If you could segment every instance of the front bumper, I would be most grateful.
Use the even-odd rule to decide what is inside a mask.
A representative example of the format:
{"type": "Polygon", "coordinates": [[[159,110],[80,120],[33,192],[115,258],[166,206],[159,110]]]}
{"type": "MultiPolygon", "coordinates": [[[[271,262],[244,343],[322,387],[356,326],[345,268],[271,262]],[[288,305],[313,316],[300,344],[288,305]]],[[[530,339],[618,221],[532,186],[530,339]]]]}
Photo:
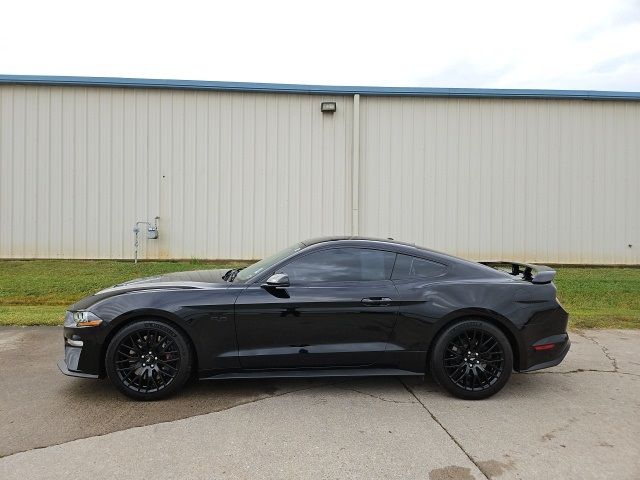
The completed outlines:
{"type": "Polygon", "coordinates": [[[66,322],[63,330],[64,352],[64,360],[58,361],[58,366],[63,374],[73,376],[85,378],[99,378],[101,375],[100,366],[100,360],[102,353],[102,346],[106,332],[104,326],[90,327],[78,327],[71,322],[66,322]]]}
{"type": "Polygon", "coordinates": [[[63,374],[69,376],[77,377],[94,379],[98,379],[100,377],[96,374],[89,374],[76,371],[69,370],[69,369],[65,360],[60,360],[57,364],[58,367],[63,374]]]}

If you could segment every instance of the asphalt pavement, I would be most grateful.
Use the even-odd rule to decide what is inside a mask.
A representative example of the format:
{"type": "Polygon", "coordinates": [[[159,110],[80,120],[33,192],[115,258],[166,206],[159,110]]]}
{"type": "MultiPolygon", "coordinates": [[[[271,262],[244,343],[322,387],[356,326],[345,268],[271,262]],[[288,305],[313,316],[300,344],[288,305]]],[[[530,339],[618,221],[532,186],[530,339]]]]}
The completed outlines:
{"type": "Polygon", "coordinates": [[[0,456],[0,479],[57,478],[355,478],[486,479],[595,478],[640,479],[640,331],[594,330],[572,333],[572,350],[560,366],[533,374],[514,374],[508,384],[498,395],[478,403],[451,398],[429,379],[410,378],[252,380],[191,383],[180,395],[160,402],[133,402],[117,392],[108,382],[69,378],[59,373],[55,364],[62,354],[61,329],[52,327],[0,328],[0,456]]]}

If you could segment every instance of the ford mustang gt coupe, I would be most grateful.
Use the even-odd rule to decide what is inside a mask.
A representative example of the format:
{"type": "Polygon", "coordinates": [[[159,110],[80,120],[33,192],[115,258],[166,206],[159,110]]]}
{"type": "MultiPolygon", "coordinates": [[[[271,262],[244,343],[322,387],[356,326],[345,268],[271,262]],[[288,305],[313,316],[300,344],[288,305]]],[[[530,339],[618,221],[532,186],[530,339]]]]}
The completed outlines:
{"type": "Polygon", "coordinates": [[[527,372],[558,365],[569,351],[570,341],[566,331],[568,316],[556,298],[555,271],[544,266],[515,263],[482,264],[397,241],[359,237],[318,238],[300,243],[242,269],[182,272],[126,282],[101,291],[72,305],[66,315],[64,330],[65,357],[57,366],[67,375],[88,378],[108,377],[122,393],[140,400],[158,399],[178,391],[193,374],[200,379],[399,375],[431,375],[451,394],[466,399],[483,399],[496,393],[506,384],[512,371],[527,372]]]}

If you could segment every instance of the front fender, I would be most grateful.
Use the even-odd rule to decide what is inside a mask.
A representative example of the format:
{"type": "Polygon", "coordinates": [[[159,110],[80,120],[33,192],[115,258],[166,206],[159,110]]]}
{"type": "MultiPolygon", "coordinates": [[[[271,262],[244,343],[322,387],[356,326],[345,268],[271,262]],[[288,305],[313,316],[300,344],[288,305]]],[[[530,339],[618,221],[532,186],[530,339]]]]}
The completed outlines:
{"type": "Polygon", "coordinates": [[[151,291],[128,293],[106,299],[91,307],[91,311],[104,320],[105,324],[102,357],[110,340],[116,332],[125,325],[140,318],[155,317],[170,322],[183,331],[192,345],[197,359],[197,365],[200,370],[209,370],[235,368],[239,368],[234,313],[235,292],[220,289],[218,290],[199,290],[151,291]]]}

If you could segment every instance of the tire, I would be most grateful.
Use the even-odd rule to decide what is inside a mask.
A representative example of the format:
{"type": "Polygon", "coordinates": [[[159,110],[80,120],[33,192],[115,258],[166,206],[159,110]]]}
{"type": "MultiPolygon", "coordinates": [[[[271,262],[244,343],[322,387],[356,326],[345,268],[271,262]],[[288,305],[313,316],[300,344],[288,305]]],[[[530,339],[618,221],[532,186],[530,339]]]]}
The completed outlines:
{"type": "Polygon", "coordinates": [[[486,321],[475,318],[457,322],[445,329],[435,342],[430,359],[430,369],[436,381],[449,392],[455,396],[463,399],[476,400],[487,398],[501,390],[507,382],[511,374],[513,366],[513,353],[509,342],[503,331],[486,321]]]}
{"type": "Polygon", "coordinates": [[[137,400],[157,400],[172,395],[182,387],[190,376],[192,364],[192,356],[188,341],[183,334],[169,323],[158,319],[145,319],[135,321],[118,331],[111,340],[106,351],[105,364],[106,373],[113,384],[124,394],[137,400]]]}

